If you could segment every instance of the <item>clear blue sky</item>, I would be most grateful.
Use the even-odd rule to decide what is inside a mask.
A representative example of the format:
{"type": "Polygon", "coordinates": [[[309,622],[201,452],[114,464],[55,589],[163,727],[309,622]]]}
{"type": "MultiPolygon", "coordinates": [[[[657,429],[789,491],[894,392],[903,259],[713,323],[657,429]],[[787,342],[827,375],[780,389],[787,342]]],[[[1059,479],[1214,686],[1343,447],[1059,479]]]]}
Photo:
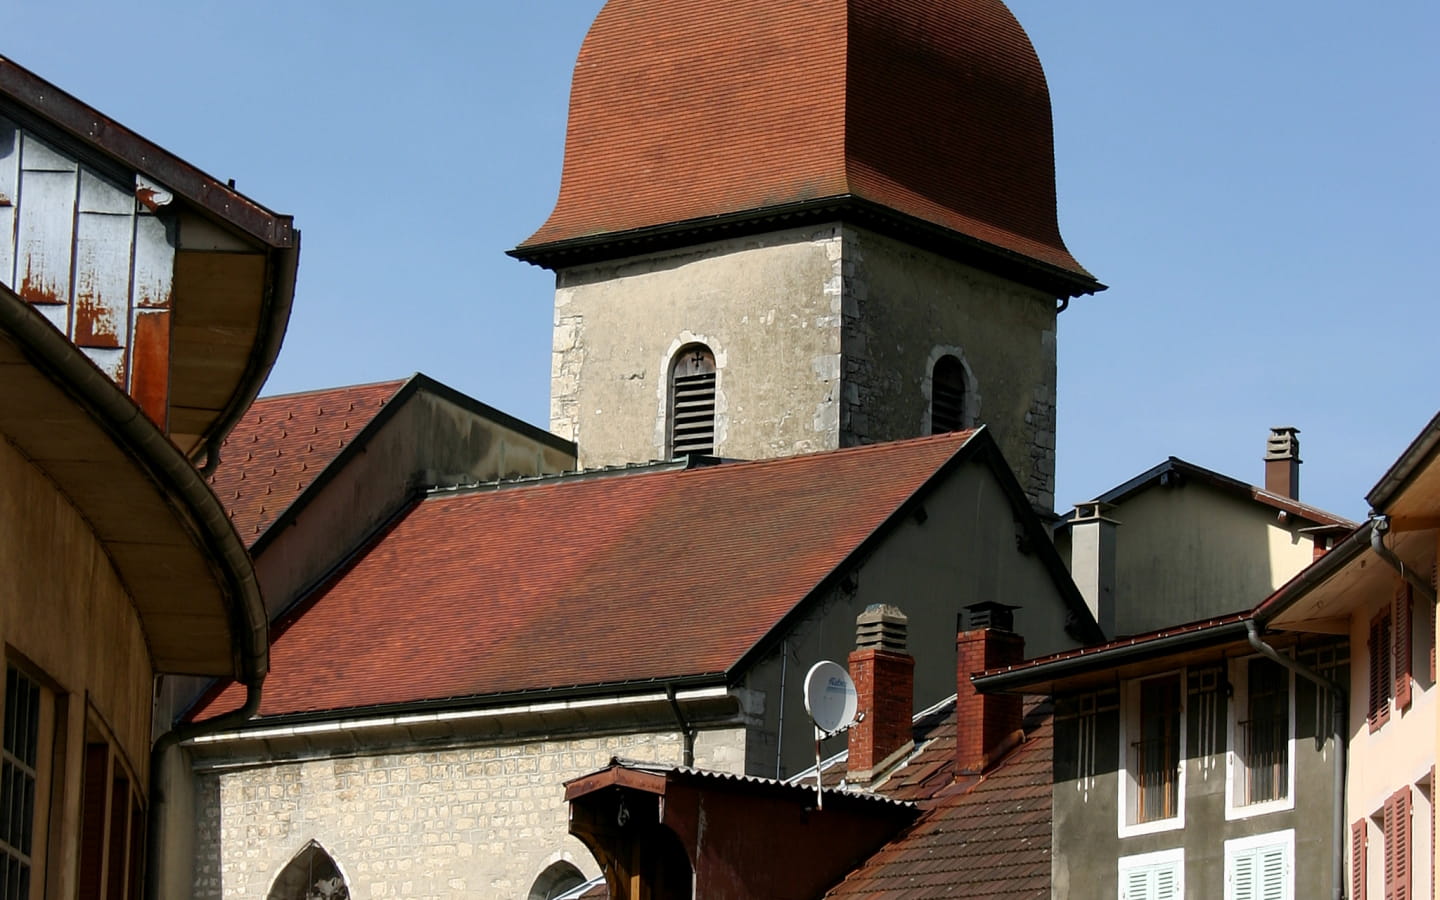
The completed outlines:
{"type": "MultiPolygon", "coordinates": [[[[1059,505],[1063,510],[1173,455],[1252,481],[1261,479],[1263,440],[1270,425],[1302,428],[1302,498],[1356,518],[1365,512],[1362,496],[1436,410],[1437,264],[1440,139],[1440,3],[1418,0],[1366,6],[1327,0],[1217,0],[1206,2],[1012,0],[1047,70],[1055,112],[1060,221],[1070,249],[1111,290],[1075,301],[1060,319],[1059,505]]],[[[460,3],[276,2],[0,0],[5,29],[0,51],[271,208],[294,215],[304,241],[294,318],[267,394],[396,377],[420,370],[532,423],[547,422],[552,277],[502,254],[541,224],[557,194],[570,72],[578,46],[602,0],[460,3]]]]}

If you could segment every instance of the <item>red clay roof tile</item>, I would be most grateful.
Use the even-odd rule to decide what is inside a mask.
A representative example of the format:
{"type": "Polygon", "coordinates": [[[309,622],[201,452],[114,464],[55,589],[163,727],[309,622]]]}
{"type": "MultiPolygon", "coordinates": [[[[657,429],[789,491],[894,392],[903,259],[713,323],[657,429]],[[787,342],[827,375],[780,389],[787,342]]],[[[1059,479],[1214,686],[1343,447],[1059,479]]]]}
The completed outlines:
{"type": "Polygon", "coordinates": [[[227,510],[245,544],[252,545],[275,520],[395,394],[406,381],[398,380],[261,398],[252,405],[222,444],[220,465],[210,479],[210,485],[227,510]]]}
{"type": "Polygon", "coordinates": [[[1057,223],[1050,99],[1043,71],[1027,35],[1001,0],[815,0],[777,4],[763,0],[611,0],[600,12],[583,44],[575,67],[560,196],[550,218],[516,252],[564,241],[851,195],[1089,279],[1062,242],[1057,223]]]}
{"type": "MultiPolygon", "coordinates": [[[[961,433],[782,459],[584,479],[567,479],[467,493],[434,495],[413,507],[331,584],[274,640],[261,713],[267,716],[725,672],[968,444],[974,432],[961,433]]],[[[238,705],[241,691],[235,687],[197,713],[199,718],[238,705]]]]}
{"type": "Polygon", "coordinates": [[[953,703],[945,712],[917,724],[916,740],[921,750],[878,789],[895,799],[920,802],[928,811],[915,823],[863,863],[826,897],[947,898],[984,898],[996,900],[1039,900],[1050,897],[1051,865],[1053,719],[1048,702],[1030,706],[1024,721],[1028,739],[979,780],[954,782],[955,720],[953,703]]]}

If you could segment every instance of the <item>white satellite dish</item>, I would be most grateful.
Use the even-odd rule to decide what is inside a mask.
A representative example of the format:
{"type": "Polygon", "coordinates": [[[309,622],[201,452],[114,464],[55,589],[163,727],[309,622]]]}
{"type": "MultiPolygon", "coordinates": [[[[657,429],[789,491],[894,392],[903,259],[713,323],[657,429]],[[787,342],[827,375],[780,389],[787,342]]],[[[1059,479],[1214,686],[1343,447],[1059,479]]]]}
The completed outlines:
{"type": "Polygon", "coordinates": [[[805,707],[817,729],[828,736],[844,729],[854,723],[857,711],[858,699],[856,688],[846,669],[834,662],[820,661],[813,665],[807,674],[804,687],[805,707]]]}

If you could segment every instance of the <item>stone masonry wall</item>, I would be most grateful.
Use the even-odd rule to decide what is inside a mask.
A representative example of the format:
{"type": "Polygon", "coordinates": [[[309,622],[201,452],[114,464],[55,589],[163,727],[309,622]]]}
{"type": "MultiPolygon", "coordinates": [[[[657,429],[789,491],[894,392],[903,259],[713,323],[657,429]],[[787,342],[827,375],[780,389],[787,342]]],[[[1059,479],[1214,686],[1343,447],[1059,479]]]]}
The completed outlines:
{"type": "MultiPolygon", "coordinates": [[[[195,898],[264,898],[283,867],[313,839],[337,862],[354,899],[403,898],[410,900],[457,900],[461,898],[525,898],[536,877],[549,865],[563,858],[591,878],[599,870],[587,849],[568,834],[563,782],[604,767],[614,755],[649,762],[680,763],[683,747],[678,732],[660,732],[551,740],[310,760],[205,772],[198,777],[195,898]]],[[[743,773],[744,729],[701,731],[696,744],[697,766],[743,773]]]]}
{"type": "Polygon", "coordinates": [[[843,447],[928,434],[931,371],[941,352],[959,357],[967,374],[966,425],[988,425],[1032,503],[1047,510],[1053,507],[1056,379],[1056,299],[1052,296],[866,230],[847,226],[843,232],[843,377],[840,442],[843,447]]]}

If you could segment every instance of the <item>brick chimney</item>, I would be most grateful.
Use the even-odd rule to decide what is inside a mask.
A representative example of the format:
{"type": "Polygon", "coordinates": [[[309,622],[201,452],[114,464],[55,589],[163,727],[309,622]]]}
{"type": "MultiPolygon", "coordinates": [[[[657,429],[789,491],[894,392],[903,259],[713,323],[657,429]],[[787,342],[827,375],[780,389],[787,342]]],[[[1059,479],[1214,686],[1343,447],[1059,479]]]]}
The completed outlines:
{"type": "Polygon", "coordinates": [[[1016,744],[1022,735],[1022,699],[1020,695],[978,693],[970,679],[970,675],[989,669],[1021,662],[1024,656],[1024,639],[1013,631],[1013,610],[1018,607],[987,601],[966,607],[963,630],[957,635],[957,773],[963,775],[980,775],[1001,755],[1016,744]]]}
{"type": "Polygon", "coordinates": [[[1301,463],[1298,435],[1300,430],[1292,427],[1276,427],[1271,429],[1267,442],[1265,460],[1265,490],[1295,500],[1299,500],[1299,467],[1301,463]]]}
{"type": "Polygon", "coordinates": [[[849,731],[847,781],[863,784],[870,782],[913,748],[912,717],[915,661],[906,651],[908,619],[898,608],[888,605],[872,604],[857,617],[857,649],[848,656],[849,673],[857,689],[859,720],[849,731]]]}

